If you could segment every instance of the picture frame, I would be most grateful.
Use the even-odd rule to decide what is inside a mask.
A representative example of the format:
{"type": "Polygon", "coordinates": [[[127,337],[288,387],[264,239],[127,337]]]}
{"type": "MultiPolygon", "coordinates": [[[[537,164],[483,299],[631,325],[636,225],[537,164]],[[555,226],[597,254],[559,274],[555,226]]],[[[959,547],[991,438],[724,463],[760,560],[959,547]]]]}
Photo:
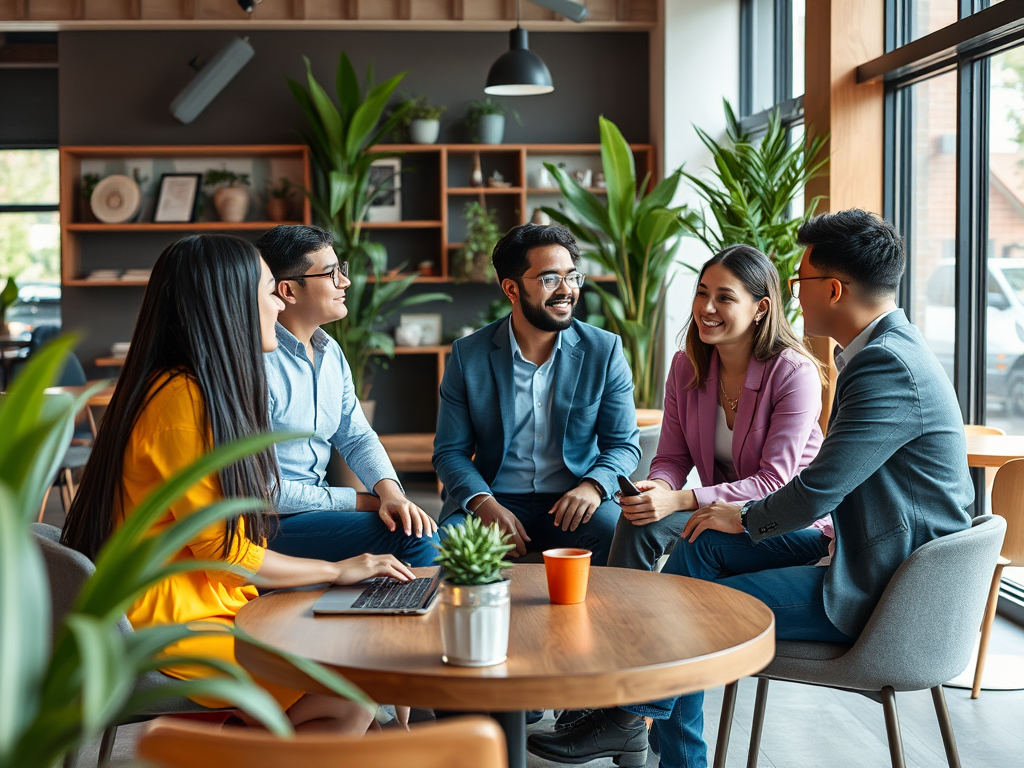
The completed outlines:
{"type": "Polygon", "coordinates": [[[194,221],[202,178],[201,173],[163,173],[160,179],[153,219],[153,223],[189,223],[194,221]]]}
{"type": "Polygon", "coordinates": [[[401,159],[396,157],[378,160],[372,163],[369,169],[368,180],[368,188],[371,192],[376,189],[367,211],[366,222],[398,222],[402,220],[401,213],[401,159]]]}
{"type": "Polygon", "coordinates": [[[414,326],[419,328],[419,339],[416,346],[437,346],[441,344],[443,322],[441,313],[420,313],[418,314],[402,314],[399,318],[399,326],[405,328],[414,326]]]}

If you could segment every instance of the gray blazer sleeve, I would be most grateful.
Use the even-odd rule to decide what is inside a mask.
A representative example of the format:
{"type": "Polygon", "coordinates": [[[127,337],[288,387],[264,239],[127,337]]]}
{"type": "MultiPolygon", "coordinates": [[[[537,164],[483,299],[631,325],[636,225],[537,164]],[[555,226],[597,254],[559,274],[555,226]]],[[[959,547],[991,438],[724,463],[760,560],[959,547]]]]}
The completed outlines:
{"type": "Polygon", "coordinates": [[[885,464],[897,450],[922,432],[922,419],[919,395],[914,377],[902,359],[883,344],[872,344],[862,349],[841,376],[837,391],[836,414],[817,456],[801,473],[782,488],[748,507],[746,520],[748,532],[754,541],[804,528],[833,511],[845,497],[885,464]]]}

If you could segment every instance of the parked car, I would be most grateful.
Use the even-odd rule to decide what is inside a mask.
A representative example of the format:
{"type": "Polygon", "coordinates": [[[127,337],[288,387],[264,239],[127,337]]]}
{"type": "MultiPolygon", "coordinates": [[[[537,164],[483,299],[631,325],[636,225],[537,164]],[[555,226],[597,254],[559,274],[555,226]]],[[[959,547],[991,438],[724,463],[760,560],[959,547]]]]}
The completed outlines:
{"type": "MultiPolygon", "coordinates": [[[[986,323],[987,351],[986,384],[988,403],[1005,407],[1013,416],[1024,416],[1024,259],[1000,258],[988,260],[988,289],[986,323]]],[[[929,279],[925,301],[923,334],[949,376],[953,379],[955,338],[954,265],[951,260],[944,260],[929,279]]]]}
{"type": "Polygon", "coordinates": [[[61,289],[59,283],[53,282],[27,282],[19,285],[18,300],[8,310],[6,314],[6,321],[21,323],[33,327],[48,325],[61,327],[61,289]]]}

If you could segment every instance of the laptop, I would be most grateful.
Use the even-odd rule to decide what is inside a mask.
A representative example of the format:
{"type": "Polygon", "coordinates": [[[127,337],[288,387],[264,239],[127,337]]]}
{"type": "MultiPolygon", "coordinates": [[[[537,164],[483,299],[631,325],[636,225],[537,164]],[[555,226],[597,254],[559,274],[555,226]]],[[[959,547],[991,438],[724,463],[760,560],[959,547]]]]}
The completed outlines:
{"type": "Polygon", "coordinates": [[[436,568],[433,577],[417,578],[408,582],[400,582],[390,578],[380,577],[349,586],[332,586],[313,604],[313,614],[422,615],[429,611],[436,599],[440,578],[441,568],[436,568]]]}

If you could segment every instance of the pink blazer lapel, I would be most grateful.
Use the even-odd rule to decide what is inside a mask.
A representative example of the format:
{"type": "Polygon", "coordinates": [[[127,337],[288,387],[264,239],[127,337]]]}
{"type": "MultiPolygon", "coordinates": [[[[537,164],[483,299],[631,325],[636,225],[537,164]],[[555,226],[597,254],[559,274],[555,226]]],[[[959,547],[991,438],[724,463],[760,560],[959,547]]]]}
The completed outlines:
{"type": "Polygon", "coordinates": [[[759,391],[762,385],[766,364],[752,358],[749,363],[743,389],[740,396],[737,414],[734,424],[732,447],[733,463],[737,473],[745,472],[740,460],[743,448],[753,421],[759,391]]]}

